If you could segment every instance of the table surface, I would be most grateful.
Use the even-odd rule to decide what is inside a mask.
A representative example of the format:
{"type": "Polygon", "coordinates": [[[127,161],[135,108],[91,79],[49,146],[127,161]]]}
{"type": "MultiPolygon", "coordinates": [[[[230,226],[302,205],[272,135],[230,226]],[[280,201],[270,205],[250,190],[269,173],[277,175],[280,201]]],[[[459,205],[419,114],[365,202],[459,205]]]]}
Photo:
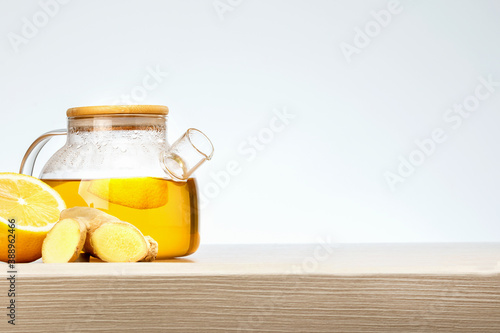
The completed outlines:
{"type": "Polygon", "coordinates": [[[326,243],[287,245],[206,245],[201,247],[198,252],[188,257],[168,260],[159,260],[153,263],[104,263],[92,258],[91,263],[49,264],[38,263],[17,265],[24,276],[86,276],[112,274],[117,270],[126,275],[181,275],[185,274],[218,275],[243,274],[247,275],[278,274],[290,273],[295,274],[339,275],[408,274],[483,274],[500,272],[500,243],[428,244],[347,244],[337,245],[326,243]]]}
{"type": "MultiPolygon", "coordinates": [[[[87,263],[55,264],[17,264],[17,324],[13,332],[76,331],[80,332],[189,331],[218,331],[241,332],[249,331],[290,332],[500,332],[500,244],[362,244],[342,245],[320,243],[301,245],[206,245],[190,257],[146,263],[106,263],[95,261],[87,263]]],[[[7,265],[2,264],[0,288],[7,290],[7,265]]],[[[0,304],[8,304],[7,293],[1,292],[0,304]]],[[[6,320],[1,320],[0,331],[6,327],[6,320]]]]}

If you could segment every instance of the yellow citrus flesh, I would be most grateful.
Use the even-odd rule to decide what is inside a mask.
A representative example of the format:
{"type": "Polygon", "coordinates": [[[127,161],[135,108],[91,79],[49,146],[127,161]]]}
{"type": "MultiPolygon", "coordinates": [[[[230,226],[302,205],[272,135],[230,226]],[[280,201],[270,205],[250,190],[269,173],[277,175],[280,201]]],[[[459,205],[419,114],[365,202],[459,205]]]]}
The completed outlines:
{"type": "Polygon", "coordinates": [[[9,173],[0,173],[0,260],[5,262],[9,260],[8,253],[8,237],[9,233],[8,220],[15,220],[15,254],[17,263],[30,262],[40,258],[43,241],[48,232],[59,219],[60,212],[66,208],[64,201],[58,193],[45,183],[33,177],[19,174],[9,173]]]}
{"type": "Polygon", "coordinates": [[[146,177],[139,178],[105,179],[92,180],[88,187],[88,192],[96,196],[109,202],[127,207],[139,209],[151,209],[164,206],[167,202],[167,182],[161,179],[146,177]]]}

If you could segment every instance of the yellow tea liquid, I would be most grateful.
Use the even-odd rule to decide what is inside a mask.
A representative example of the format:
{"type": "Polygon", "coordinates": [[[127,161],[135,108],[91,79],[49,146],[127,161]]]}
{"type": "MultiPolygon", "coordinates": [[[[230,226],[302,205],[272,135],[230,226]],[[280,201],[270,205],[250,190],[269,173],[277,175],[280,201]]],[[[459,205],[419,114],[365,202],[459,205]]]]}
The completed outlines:
{"type": "Polygon", "coordinates": [[[133,224],[146,236],[150,236],[158,242],[159,248],[158,259],[164,259],[188,255],[195,252],[199,245],[197,196],[196,183],[195,179],[190,179],[186,182],[176,182],[164,179],[144,177],[145,178],[122,178],[87,180],[43,180],[58,192],[65,201],[68,208],[79,206],[97,208],[122,220],[133,224]]]}

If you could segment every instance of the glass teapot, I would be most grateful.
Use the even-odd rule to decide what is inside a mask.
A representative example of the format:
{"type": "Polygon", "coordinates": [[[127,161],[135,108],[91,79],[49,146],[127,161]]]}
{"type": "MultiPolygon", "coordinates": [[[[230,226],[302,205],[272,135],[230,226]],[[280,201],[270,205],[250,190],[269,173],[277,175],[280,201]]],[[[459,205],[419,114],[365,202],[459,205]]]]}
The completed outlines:
{"type": "Polygon", "coordinates": [[[213,156],[213,146],[208,137],[198,130],[190,129],[171,146],[167,141],[167,116],[169,111],[166,106],[150,105],[127,105],[123,106],[100,106],[71,108],[67,111],[68,129],[48,132],[37,139],[28,150],[22,162],[20,173],[32,175],[37,155],[50,138],[59,135],[67,135],[66,144],[53,155],[43,168],[39,177],[57,191],[64,199],[68,208],[78,206],[86,206],[100,209],[123,220],[134,224],[143,234],[153,237],[159,244],[158,259],[186,256],[195,252],[199,246],[198,215],[198,201],[196,180],[190,176],[198,167],[213,156]]]}

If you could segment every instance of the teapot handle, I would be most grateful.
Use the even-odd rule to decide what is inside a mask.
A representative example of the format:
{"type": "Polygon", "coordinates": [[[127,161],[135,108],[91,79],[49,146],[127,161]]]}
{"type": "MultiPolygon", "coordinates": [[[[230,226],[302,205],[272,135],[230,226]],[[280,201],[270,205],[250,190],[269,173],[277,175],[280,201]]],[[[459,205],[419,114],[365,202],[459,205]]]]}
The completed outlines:
{"type": "Polygon", "coordinates": [[[34,141],[27,151],[21,163],[20,170],[20,174],[25,174],[31,176],[33,172],[35,163],[39,153],[48,141],[54,136],[67,135],[67,129],[60,129],[58,130],[51,131],[44,134],[34,141]]]}

